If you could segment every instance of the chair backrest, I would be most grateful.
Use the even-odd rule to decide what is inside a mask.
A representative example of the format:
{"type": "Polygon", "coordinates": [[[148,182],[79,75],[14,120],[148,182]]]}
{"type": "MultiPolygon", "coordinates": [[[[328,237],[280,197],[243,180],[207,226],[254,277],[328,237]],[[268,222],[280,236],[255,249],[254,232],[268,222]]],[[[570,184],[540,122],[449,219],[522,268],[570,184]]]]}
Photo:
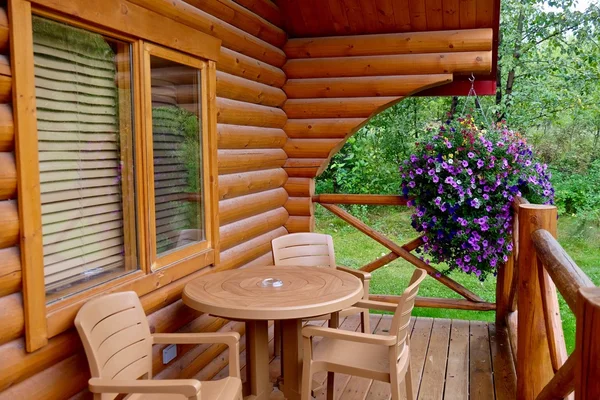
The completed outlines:
{"type": "Polygon", "coordinates": [[[425,270],[417,268],[414,272],[412,276],[408,287],[406,288],[401,297],[393,317],[390,331],[390,335],[397,334],[397,355],[399,356],[404,348],[408,335],[408,328],[410,324],[411,315],[419,289],[420,284],[428,274],[425,270]]]}
{"type": "Polygon", "coordinates": [[[315,233],[295,233],[282,236],[277,238],[272,241],[272,248],[275,265],[318,266],[323,266],[336,267],[334,250],[332,237],[330,235],[315,233]]]}
{"type": "MultiPolygon", "coordinates": [[[[82,340],[89,364],[92,377],[120,380],[134,380],[142,377],[151,378],[152,370],[152,340],[148,323],[142,306],[136,293],[130,291],[110,294],[91,300],[82,307],[76,316],[75,325],[82,340]]],[[[102,399],[115,399],[116,394],[102,395],[102,399]]]]}

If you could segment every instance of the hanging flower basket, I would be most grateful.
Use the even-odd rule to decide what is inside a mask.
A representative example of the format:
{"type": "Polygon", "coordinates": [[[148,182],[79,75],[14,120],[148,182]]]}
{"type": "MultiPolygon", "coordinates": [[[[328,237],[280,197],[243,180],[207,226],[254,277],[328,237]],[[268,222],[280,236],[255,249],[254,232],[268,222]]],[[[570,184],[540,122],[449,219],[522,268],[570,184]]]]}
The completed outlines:
{"type": "Polygon", "coordinates": [[[428,130],[427,139],[417,144],[415,152],[400,168],[402,176],[402,191],[415,209],[412,219],[412,226],[423,234],[425,262],[445,263],[448,267],[444,273],[457,269],[469,274],[476,274],[482,282],[490,273],[495,275],[498,267],[508,260],[508,256],[512,250],[512,218],[511,205],[515,196],[523,196],[533,203],[553,204],[554,192],[546,165],[536,162],[531,148],[520,134],[509,129],[501,123],[488,130],[479,130],[470,115],[445,122],[438,130],[428,130]]]}

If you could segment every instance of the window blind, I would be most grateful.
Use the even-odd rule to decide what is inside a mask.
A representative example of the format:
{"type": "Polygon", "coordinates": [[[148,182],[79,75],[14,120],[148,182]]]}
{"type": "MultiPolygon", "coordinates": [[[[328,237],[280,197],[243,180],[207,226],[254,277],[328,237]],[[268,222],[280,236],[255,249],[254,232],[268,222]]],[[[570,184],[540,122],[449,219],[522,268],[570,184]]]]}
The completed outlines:
{"type": "Polygon", "coordinates": [[[45,282],[48,290],[116,269],[124,269],[123,208],[121,188],[121,180],[118,92],[116,82],[115,51],[101,35],[34,16],[33,25],[35,80],[37,104],[38,136],[45,282]]]}

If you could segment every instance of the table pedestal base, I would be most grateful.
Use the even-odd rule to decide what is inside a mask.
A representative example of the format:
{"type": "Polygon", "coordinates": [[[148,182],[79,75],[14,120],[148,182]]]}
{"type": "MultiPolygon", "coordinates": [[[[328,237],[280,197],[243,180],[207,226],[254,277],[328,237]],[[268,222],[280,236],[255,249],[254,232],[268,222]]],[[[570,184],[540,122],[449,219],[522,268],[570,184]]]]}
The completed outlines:
{"type": "Polygon", "coordinates": [[[302,339],[301,331],[302,325],[302,320],[295,319],[293,320],[281,320],[282,332],[282,342],[283,346],[282,357],[282,371],[283,379],[282,391],[288,400],[299,400],[301,396],[301,378],[303,358],[302,339]]]}
{"type": "Polygon", "coordinates": [[[269,372],[268,321],[257,320],[255,321],[246,321],[246,342],[247,364],[246,370],[247,374],[247,385],[244,385],[244,396],[250,396],[249,399],[263,400],[267,400],[272,389],[269,377],[269,372]]]}

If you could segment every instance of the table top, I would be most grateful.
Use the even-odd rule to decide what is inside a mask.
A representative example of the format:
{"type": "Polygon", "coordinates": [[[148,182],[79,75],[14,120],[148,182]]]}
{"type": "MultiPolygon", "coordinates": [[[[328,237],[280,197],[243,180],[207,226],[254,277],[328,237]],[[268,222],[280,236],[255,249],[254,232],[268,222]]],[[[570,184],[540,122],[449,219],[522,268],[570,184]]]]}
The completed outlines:
{"type": "Polygon", "coordinates": [[[262,320],[301,319],[335,312],[351,306],[362,298],[363,290],[361,281],[353,275],[328,267],[282,266],[269,266],[223,271],[206,275],[192,281],[185,286],[182,297],[185,304],[192,308],[221,317],[243,320],[262,320]],[[262,287],[261,282],[268,278],[275,278],[283,282],[282,287],[262,287]]]}

